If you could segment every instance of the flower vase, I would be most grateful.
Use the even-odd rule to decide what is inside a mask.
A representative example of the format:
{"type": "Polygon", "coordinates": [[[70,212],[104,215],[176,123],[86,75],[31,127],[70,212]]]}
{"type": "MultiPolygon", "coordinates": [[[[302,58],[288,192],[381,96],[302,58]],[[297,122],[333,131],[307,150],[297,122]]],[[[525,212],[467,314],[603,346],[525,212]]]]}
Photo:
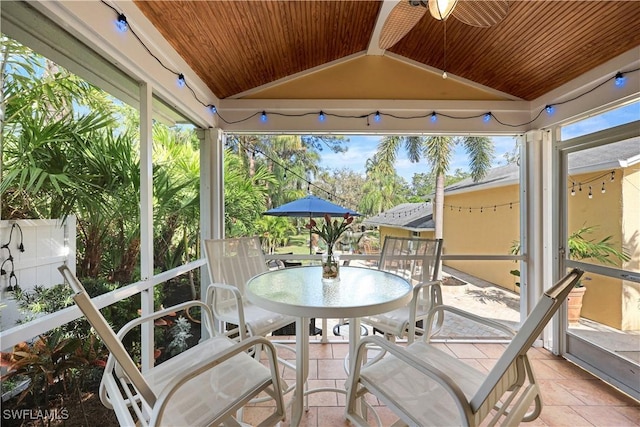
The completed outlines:
{"type": "Polygon", "coordinates": [[[340,280],[339,273],[340,264],[339,259],[339,255],[332,252],[329,252],[322,255],[322,278],[323,282],[332,282],[340,280]]]}

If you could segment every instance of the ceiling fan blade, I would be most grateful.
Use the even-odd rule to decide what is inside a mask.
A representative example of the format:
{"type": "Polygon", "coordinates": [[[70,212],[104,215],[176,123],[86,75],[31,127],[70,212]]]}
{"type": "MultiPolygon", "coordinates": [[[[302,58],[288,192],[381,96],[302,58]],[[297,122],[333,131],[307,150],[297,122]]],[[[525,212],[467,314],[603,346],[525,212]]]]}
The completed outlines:
{"type": "Polygon", "coordinates": [[[379,37],[379,47],[382,49],[387,49],[393,46],[409,32],[426,13],[427,8],[420,6],[413,6],[407,1],[400,1],[392,10],[384,24],[379,37]]]}
{"type": "Polygon", "coordinates": [[[459,0],[452,13],[455,18],[468,25],[479,27],[490,27],[502,21],[507,15],[509,11],[509,5],[507,0],[489,0],[471,1],[459,0]]]}

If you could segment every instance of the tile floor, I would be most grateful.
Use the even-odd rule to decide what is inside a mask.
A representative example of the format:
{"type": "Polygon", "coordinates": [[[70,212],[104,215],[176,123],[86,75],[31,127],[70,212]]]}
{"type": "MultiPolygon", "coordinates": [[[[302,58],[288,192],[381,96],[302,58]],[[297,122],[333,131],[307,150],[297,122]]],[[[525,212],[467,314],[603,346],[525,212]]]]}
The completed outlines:
{"type": "MultiPolygon", "coordinates": [[[[544,406],[540,417],[533,422],[524,425],[539,426],[640,426],[640,403],[591,375],[575,365],[540,348],[533,348],[528,352],[541,387],[544,406]]],[[[343,388],[346,377],[343,367],[343,360],[348,350],[348,344],[343,341],[332,341],[328,343],[310,343],[309,388],[332,387],[343,388]]],[[[301,425],[311,427],[331,427],[352,425],[344,419],[345,394],[333,392],[322,392],[309,395],[309,411],[304,414],[301,425]]],[[[466,361],[478,369],[489,370],[505,348],[504,344],[478,343],[480,344],[437,344],[443,349],[466,361]]],[[[255,421],[261,419],[267,409],[264,403],[254,405],[245,409],[244,421],[255,425],[255,421]]],[[[374,398],[370,399],[385,426],[390,425],[397,419],[390,410],[374,398]]],[[[294,382],[294,372],[287,369],[283,373],[283,378],[290,384],[294,382]]],[[[284,357],[294,359],[293,354],[286,356],[287,350],[278,353],[284,357]]],[[[286,421],[280,425],[286,427],[290,424],[286,421]]],[[[287,403],[291,398],[289,394],[285,399],[287,403]]]]}

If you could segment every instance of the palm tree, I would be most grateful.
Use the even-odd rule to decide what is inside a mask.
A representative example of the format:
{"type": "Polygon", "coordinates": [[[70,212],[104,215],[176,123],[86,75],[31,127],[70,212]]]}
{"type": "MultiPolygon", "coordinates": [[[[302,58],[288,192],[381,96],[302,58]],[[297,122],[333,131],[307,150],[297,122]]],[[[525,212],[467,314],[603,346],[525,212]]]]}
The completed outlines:
{"type": "Polygon", "coordinates": [[[366,166],[366,181],[363,187],[363,195],[358,205],[359,212],[365,215],[377,214],[398,204],[406,201],[406,186],[403,180],[397,175],[392,163],[388,162],[384,159],[381,160],[379,154],[375,154],[373,158],[367,159],[366,166]]]}
{"type": "Polygon", "coordinates": [[[459,144],[464,147],[470,159],[470,172],[473,180],[477,181],[483,178],[490,168],[494,150],[492,141],[486,137],[468,137],[454,138],[445,136],[427,137],[409,136],[411,137],[391,136],[382,139],[379,144],[377,155],[383,164],[394,165],[399,149],[403,145],[407,152],[409,159],[414,163],[426,158],[436,176],[436,183],[434,207],[435,238],[443,238],[444,194],[445,175],[449,170],[453,154],[453,147],[459,144]]]}

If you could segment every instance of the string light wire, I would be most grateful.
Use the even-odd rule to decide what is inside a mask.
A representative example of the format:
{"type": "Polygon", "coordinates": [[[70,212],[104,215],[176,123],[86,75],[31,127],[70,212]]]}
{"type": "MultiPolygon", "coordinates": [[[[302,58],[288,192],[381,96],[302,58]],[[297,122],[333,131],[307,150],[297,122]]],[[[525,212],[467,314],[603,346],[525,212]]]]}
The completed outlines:
{"type": "MultiPolygon", "coordinates": [[[[626,75],[640,71],[640,67],[626,71],[619,71],[614,75],[591,88],[571,98],[550,104],[548,104],[539,111],[534,118],[526,122],[515,124],[504,122],[491,112],[465,116],[453,116],[433,111],[415,115],[401,116],[377,110],[366,114],[354,115],[347,115],[332,113],[323,110],[303,113],[286,113],[267,111],[259,111],[236,120],[228,120],[223,117],[218,109],[212,104],[201,101],[192,87],[184,79],[184,84],[190,91],[196,101],[218,116],[223,123],[230,125],[245,122],[250,120],[257,116],[261,116],[261,121],[266,122],[265,117],[272,116],[292,117],[319,116],[349,119],[366,119],[368,127],[370,125],[369,117],[374,116],[375,122],[379,122],[382,117],[389,117],[400,120],[406,120],[423,119],[430,116],[433,122],[435,117],[440,116],[456,120],[466,120],[489,117],[504,127],[518,128],[534,123],[546,111],[553,110],[558,106],[572,102],[595,91],[609,82],[614,81],[615,86],[619,87],[626,78],[626,75]]],[[[126,19],[125,15],[104,0],[100,1],[117,15],[117,20],[124,20],[128,25],[129,30],[148,53],[166,70],[178,77],[183,74],[174,70],[163,63],[158,56],[153,53],[141,39],[126,19]]]]}

